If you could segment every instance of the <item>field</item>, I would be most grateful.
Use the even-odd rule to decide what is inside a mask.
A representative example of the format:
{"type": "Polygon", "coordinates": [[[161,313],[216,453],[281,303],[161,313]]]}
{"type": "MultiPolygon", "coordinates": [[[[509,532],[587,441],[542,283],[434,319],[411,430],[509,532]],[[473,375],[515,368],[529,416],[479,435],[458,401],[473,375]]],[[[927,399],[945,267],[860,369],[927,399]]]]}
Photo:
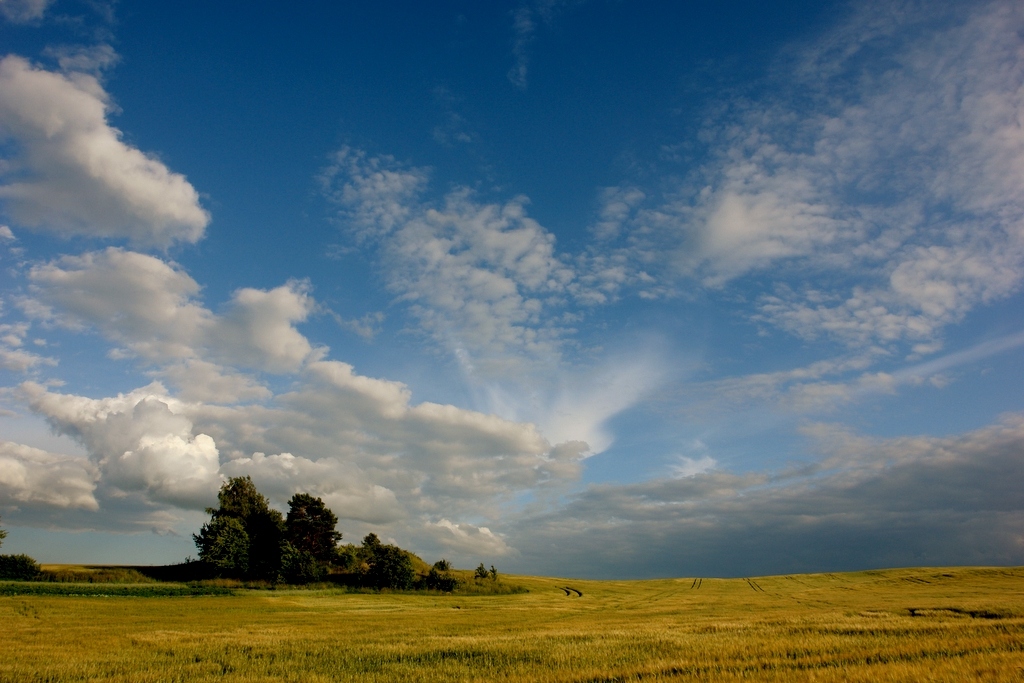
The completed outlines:
{"type": "Polygon", "coordinates": [[[141,583],[138,596],[122,596],[97,584],[58,583],[64,595],[0,595],[0,681],[94,681],[98,682],[199,681],[737,681],[1024,681],[1024,568],[949,568],[729,579],[693,578],[645,581],[589,581],[528,577],[503,577],[504,582],[525,586],[530,592],[509,595],[369,594],[327,590],[243,590],[225,595],[158,595],[141,583]]]}

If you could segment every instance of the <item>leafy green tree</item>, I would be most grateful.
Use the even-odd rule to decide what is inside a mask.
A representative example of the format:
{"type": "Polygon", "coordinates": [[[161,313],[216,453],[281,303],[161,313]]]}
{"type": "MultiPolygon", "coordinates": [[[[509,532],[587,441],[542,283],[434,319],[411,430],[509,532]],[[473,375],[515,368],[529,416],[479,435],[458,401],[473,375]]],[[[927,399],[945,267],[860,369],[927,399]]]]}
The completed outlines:
{"type": "Polygon", "coordinates": [[[412,560],[407,552],[394,545],[381,545],[375,534],[369,534],[364,541],[364,550],[368,556],[368,569],[364,577],[367,584],[378,589],[386,588],[404,590],[411,587],[415,576],[412,560]]]}
{"type": "Polygon", "coordinates": [[[286,582],[292,584],[304,584],[322,581],[327,573],[327,566],[311,553],[297,548],[286,542],[281,559],[281,575],[286,582]]]}
{"type": "Polygon", "coordinates": [[[206,509],[212,520],[203,526],[199,534],[193,536],[202,560],[220,568],[224,575],[239,578],[277,580],[281,567],[282,543],[284,539],[284,519],[280,512],[269,507],[269,501],[257,489],[249,476],[230,478],[221,488],[218,494],[219,507],[206,509]],[[247,538],[247,552],[240,551],[247,538]],[[231,524],[225,520],[236,520],[238,524],[231,524]]]}
{"type": "Polygon", "coordinates": [[[370,533],[363,538],[362,545],[363,549],[371,556],[381,545],[379,537],[374,533],[370,533]]]}
{"type": "Polygon", "coordinates": [[[498,577],[498,573],[494,565],[491,565],[489,572],[490,578],[495,581],[497,581],[498,577]]]}
{"type": "Polygon", "coordinates": [[[342,534],[336,530],[338,518],[323,502],[321,498],[316,498],[306,493],[296,493],[289,502],[289,511],[285,521],[287,542],[297,550],[308,553],[321,563],[330,563],[336,558],[338,544],[342,538],[342,534]]]}
{"type": "Polygon", "coordinates": [[[450,573],[452,564],[445,559],[442,559],[434,563],[430,569],[426,578],[425,582],[428,589],[446,592],[453,592],[458,586],[459,580],[450,573]]]}
{"type": "Polygon", "coordinates": [[[0,529],[0,546],[2,546],[2,543],[4,539],[7,535],[7,534],[6,530],[0,529]]]}
{"type": "Polygon", "coordinates": [[[193,535],[199,551],[199,555],[202,560],[216,567],[222,575],[240,578],[249,574],[249,551],[250,541],[243,522],[240,518],[221,516],[212,518],[210,523],[203,526],[199,535],[193,535]]]}
{"type": "Polygon", "coordinates": [[[478,566],[475,571],[475,578],[480,579],[485,579],[489,577],[490,573],[482,562],[478,566]]]}
{"type": "Polygon", "coordinates": [[[22,554],[20,555],[0,555],[0,579],[31,580],[38,578],[40,573],[40,568],[34,559],[26,555],[22,554]]]}

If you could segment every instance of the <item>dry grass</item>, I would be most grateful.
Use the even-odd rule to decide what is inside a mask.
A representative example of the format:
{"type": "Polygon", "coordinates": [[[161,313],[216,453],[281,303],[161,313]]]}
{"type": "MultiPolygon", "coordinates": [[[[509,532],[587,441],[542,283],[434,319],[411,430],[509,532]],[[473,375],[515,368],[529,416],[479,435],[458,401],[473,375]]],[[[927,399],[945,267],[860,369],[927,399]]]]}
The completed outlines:
{"type": "Polygon", "coordinates": [[[903,681],[1024,681],[1024,569],[972,569],[956,568],[732,579],[599,582],[523,577],[505,577],[530,589],[530,593],[492,596],[377,595],[326,591],[246,591],[231,597],[102,598],[33,596],[0,598],[0,681],[622,681],[634,680],[903,681]]]}

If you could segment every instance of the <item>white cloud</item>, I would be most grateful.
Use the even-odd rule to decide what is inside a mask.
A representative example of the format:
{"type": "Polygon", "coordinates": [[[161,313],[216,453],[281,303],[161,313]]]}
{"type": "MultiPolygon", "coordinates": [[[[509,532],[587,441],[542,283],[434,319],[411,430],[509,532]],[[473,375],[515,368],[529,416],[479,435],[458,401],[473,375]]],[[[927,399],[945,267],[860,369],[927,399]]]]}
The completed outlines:
{"type": "Polygon", "coordinates": [[[359,238],[378,240],[389,288],[411,307],[426,332],[460,360],[469,375],[508,375],[522,370],[522,363],[551,361],[558,357],[561,337],[565,331],[552,312],[570,292],[574,271],[555,253],[554,236],[526,214],[526,199],[518,198],[503,204],[480,203],[465,188],[452,191],[439,208],[423,202],[419,196],[426,182],[426,173],[419,169],[403,169],[387,158],[368,158],[362,153],[344,149],[336,155],[334,164],[324,175],[328,196],[344,208],[343,219],[359,238]]]}
{"type": "Polygon", "coordinates": [[[129,352],[154,360],[187,358],[193,355],[194,342],[212,322],[213,315],[194,300],[200,291],[200,285],[175,265],[151,256],[115,248],[87,253],[78,256],[66,256],[45,264],[33,266],[29,272],[31,299],[22,306],[32,315],[72,329],[96,327],[109,339],[126,347],[129,352]]]}
{"type": "Polygon", "coordinates": [[[0,0],[0,13],[9,21],[13,23],[26,23],[38,20],[42,18],[47,8],[52,2],[52,0],[0,0]]]}
{"type": "Polygon", "coordinates": [[[40,449],[6,441],[0,441],[0,505],[8,506],[95,510],[99,507],[94,495],[98,473],[86,458],[51,453],[40,449]]]}
{"type": "MultiPolygon", "coordinates": [[[[122,353],[136,356],[155,364],[174,366],[166,371],[181,379],[185,370],[210,372],[210,366],[196,365],[195,361],[220,362],[276,373],[294,372],[308,359],[321,355],[293,325],[306,319],[315,306],[306,282],[293,281],[269,291],[245,288],[236,291],[222,316],[214,313],[197,301],[200,285],[176,265],[155,257],[111,247],[103,251],[63,257],[49,263],[34,266],[29,270],[30,295],[20,303],[28,315],[73,329],[97,328],[107,339],[124,346],[122,353]]],[[[252,397],[256,386],[235,376],[231,383],[245,396],[252,397]]],[[[223,392],[228,386],[222,383],[214,393],[223,392]]]]}
{"type": "Polygon", "coordinates": [[[508,556],[516,553],[501,536],[494,533],[487,527],[480,527],[466,523],[455,523],[443,518],[435,523],[428,523],[425,527],[426,532],[439,547],[444,548],[443,552],[453,557],[495,558],[508,556]]]}
{"type": "MultiPolygon", "coordinates": [[[[485,203],[464,187],[451,190],[439,204],[422,199],[427,183],[427,171],[404,167],[387,157],[374,158],[348,148],[341,150],[323,176],[326,196],[342,208],[341,221],[358,241],[375,243],[387,284],[419,322],[422,329],[457,362],[480,405],[511,420],[527,419],[539,425],[553,442],[584,441],[598,453],[613,441],[605,426],[608,419],[635,404],[669,376],[660,355],[647,347],[604,361],[598,370],[566,369],[563,357],[582,314],[572,308],[608,303],[628,284],[647,284],[649,276],[629,270],[623,259],[596,250],[572,259],[557,253],[554,236],[526,213],[527,199],[520,197],[504,203],[485,203]]],[[[604,191],[597,230],[609,240],[645,195],[638,190],[627,188],[604,191]]]]}
{"type": "Polygon", "coordinates": [[[261,491],[279,501],[288,500],[294,493],[303,492],[322,498],[331,510],[343,520],[360,520],[375,525],[390,524],[408,517],[407,511],[397,498],[394,491],[371,482],[363,471],[353,463],[331,458],[312,460],[287,453],[272,455],[256,452],[249,458],[242,458],[225,463],[222,471],[229,476],[250,475],[261,491]]]}
{"type": "Polygon", "coordinates": [[[679,456],[676,463],[671,466],[671,471],[674,476],[682,478],[693,477],[707,472],[716,468],[718,463],[715,459],[707,455],[704,455],[697,459],[684,456],[679,456]]]}
{"type": "Polygon", "coordinates": [[[6,160],[4,185],[0,185],[0,199],[4,200],[9,214],[20,224],[64,236],[76,235],[127,239],[139,245],[165,247],[177,242],[194,242],[201,238],[210,216],[199,204],[199,195],[183,175],[170,171],[163,163],[122,142],[121,133],[106,121],[112,106],[108,95],[94,76],[82,72],[56,73],[37,68],[21,57],[10,55],[0,61],[0,135],[14,143],[14,156],[6,160]]]}
{"type": "Polygon", "coordinates": [[[0,324],[0,368],[16,372],[25,373],[43,365],[54,366],[58,363],[55,359],[39,355],[24,348],[25,339],[30,329],[30,324],[25,322],[0,324]]]}
{"type": "Polygon", "coordinates": [[[89,399],[84,397],[50,392],[36,383],[24,383],[22,388],[31,409],[45,417],[54,429],[79,441],[87,450],[91,459],[102,474],[102,482],[126,492],[142,491],[155,500],[185,507],[202,508],[210,503],[220,485],[219,454],[213,439],[208,435],[194,432],[191,420],[183,414],[184,404],[169,397],[163,386],[155,383],[132,392],[105,399],[89,399]]]}
{"type": "Polygon", "coordinates": [[[69,74],[80,73],[87,73],[98,75],[107,69],[115,65],[120,61],[120,57],[109,44],[100,44],[92,46],[64,46],[47,48],[44,52],[49,56],[56,59],[61,70],[69,74]]]}
{"type": "Polygon", "coordinates": [[[186,401],[229,404],[239,402],[267,399],[271,396],[271,391],[252,377],[217,364],[197,359],[191,359],[161,368],[155,375],[169,380],[171,384],[179,389],[179,397],[186,401]]]}
{"type": "MultiPolygon", "coordinates": [[[[385,532],[415,547],[446,548],[453,543],[421,538],[426,527],[440,519],[497,519],[523,492],[576,479],[585,444],[570,443],[552,447],[534,425],[436,403],[411,404],[409,390],[403,384],[359,375],[348,364],[324,360],[308,363],[289,392],[253,405],[217,405],[176,399],[158,382],[118,396],[96,399],[61,393],[30,382],[20,386],[26,404],[60,433],[83,445],[95,469],[99,515],[90,524],[101,525],[103,516],[129,499],[148,514],[175,508],[198,510],[214,503],[217,488],[226,477],[249,474],[279,508],[296,492],[305,491],[322,497],[343,520],[342,529],[385,532]]],[[[464,545],[505,553],[498,536],[478,525],[458,524],[464,545]]]]}
{"type": "Polygon", "coordinates": [[[217,320],[210,333],[210,343],[224,359],[243,366],[263,368],[271,372],[287,372],[296,370],[315,352],[308,340],[294,328],[294,323],[305,321],[314,308],[314,301],[310,295],[308,282],[292,281],[285,285],[268,291],[244,288],[235,291],[226,313],[217,320]]]}
{"type": "Polygon", "coordinates": [[[710,118],[703,136],[710,148],[710,161],[658,201],[618,212],[627,218],[609,222],[608,234],[624,225],[632,271],[643,268],[669,278],[657,263],[708,287],[741,290],[754,279],[775,281],[776,291],[759,299],[757,319],[809,339],[828,335],[858,348],[912,346],[919,352],[940,347],[943,328],[961,321],[970,310],[1018,291],[1024,275],[1024,128],[1018,113],[1024,108],[1024,63],[1020,59],[1024,13],[1018,3],[996,1],[974,6],[937,8],[927,3],[872,3],[820,40],[786,53],[760,96],[733,102],[710,118]]]}

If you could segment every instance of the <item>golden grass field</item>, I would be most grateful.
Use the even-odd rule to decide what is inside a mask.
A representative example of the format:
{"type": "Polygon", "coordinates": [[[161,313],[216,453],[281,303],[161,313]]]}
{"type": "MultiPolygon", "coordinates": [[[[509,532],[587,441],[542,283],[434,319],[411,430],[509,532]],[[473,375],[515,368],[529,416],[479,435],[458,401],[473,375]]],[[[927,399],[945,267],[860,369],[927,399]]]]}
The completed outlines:
{"type": "Polygon", "coordinates": [[[0,681],[154,682],[159,681],[728,681],[1024,681],[1024,568],[948,568],[703,580],[591,581],[515,576],[502,579],[529,588],[529,593],[488,596],[347,593],[329,590],[242,591],[227,597],[126,597],[0,596],[0,681]]]}

